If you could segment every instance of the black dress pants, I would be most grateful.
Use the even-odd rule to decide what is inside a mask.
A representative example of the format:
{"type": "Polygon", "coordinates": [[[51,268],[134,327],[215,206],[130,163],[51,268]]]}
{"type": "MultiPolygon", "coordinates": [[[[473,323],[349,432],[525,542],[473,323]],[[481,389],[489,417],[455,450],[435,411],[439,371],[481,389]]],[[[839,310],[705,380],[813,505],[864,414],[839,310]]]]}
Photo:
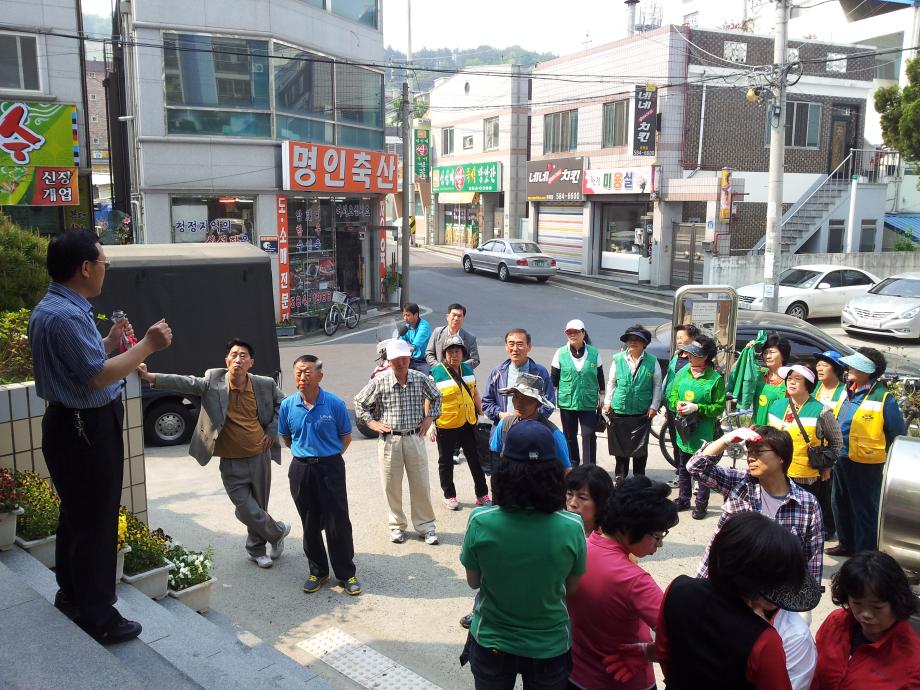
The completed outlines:
{"type": "Polygon", "coordinates": [[[62,501],[56,539],[56,576],[59,589],[78,607],[78,622],[88,629],[102,629],[120,620],[120,615],[114,607],[118,512],[122,488],[124,457],[122,429],[124,410],[120,397],[99,408],[74,410],[55,404],[49,405],[42,420],[42,451],[54,485],[62,501]],[[78,434],[77,421],[82,422],[83,435],[78,434]]]}
{"type": "Polygon", "coordinates": [[[437,428],[437,443],[439,454],[438,462],[439,478],[444,498],[455,498],[457,494],[453,478],[454,467],[453,458],[454,449],[462,446],[470,473],[474,482],[474,490],[477,498],[487,495],[489,491],[484,471],[481,465],[475,433],[475,426],[467,423],[460,427],[452,429],[442,428],[437,428]]]}
{"type": "Polygon", "coordinates": [[[304,552],[308,561],[310,574],[321,578],[328,576],[330,564],[337,579],[344,581],[355,575],[353,537],[348,508],[345,465],[341,454],[312,462],[307,462],[294,457],[288,470],[291,493],[302,522],[304,534],[304,552]],[[325,529],[328,546],[328,554],[322,538],[325,529]]]}

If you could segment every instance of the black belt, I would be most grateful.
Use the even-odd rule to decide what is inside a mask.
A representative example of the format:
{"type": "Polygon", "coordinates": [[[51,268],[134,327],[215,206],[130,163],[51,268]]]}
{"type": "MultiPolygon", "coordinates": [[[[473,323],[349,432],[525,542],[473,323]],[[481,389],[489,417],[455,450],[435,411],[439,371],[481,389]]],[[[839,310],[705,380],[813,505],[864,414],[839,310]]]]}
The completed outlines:
{"type": "Polygon", "coordinates": [[[73,408],[56,401],[50,401],[46,403],[49,408],[54,408],[69,411],[81,411],[79,412],[98,410],[111,406],[114,402],[121,402],[120,396],[115,398],[108,403],[97,407],[81,408],[73,408]]]}
{"type": "Polygon", "coordinates": [[[396,436],[411,436],[416,435],[419,433],[418,429],[411,429],[413,430],[399,431],[394,431],[384,432],[380,435],[385,438],[391,435],[396,436]]]}
{"type": "Polygon", "coordinates": [[[306,464],[315,464],[326,461],[339,459],[341,457],[340,453],[335,455],[327,456],[323,456],[295,457],[293,459],[299,462],[306,464]]]}

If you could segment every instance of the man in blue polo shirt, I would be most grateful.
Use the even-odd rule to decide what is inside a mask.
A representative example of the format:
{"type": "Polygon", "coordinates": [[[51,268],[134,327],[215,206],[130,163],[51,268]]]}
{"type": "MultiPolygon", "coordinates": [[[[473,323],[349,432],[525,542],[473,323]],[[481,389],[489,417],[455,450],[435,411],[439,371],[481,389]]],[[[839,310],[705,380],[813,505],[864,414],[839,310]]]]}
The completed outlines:
{"type": "Polygon", "coordinates": [[[361,594],[361,588],[355,576],[354,550],[347,498],[345,465],[342,455],[351,442],[351,421],[344,401],[319,387],[323,378],[322,363],[315,355],[303,355],[294,361],[294,379],[298,392],[286,398],[281,404],[278,423],[279,433],[292,452],[293,458],[289,471],[290,490],[303,524],[305,553],[309,566],[309,574],[302,588],[307,593],[318,592],[329,577],[330,562],[335,576],[348,595],[355,596],[361,594]],[[321,536],[324,528],[329,549],[328,555],[321,536]]]}

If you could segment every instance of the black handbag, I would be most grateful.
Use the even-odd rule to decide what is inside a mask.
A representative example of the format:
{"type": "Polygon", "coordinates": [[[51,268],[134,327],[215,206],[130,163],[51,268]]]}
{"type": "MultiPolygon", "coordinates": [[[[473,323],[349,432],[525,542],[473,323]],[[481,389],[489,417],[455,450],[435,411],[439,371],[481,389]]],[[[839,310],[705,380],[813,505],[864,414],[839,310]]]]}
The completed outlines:
{"type": "Polygon", "coordinates": [[[796,412],[794,404],[790,402],[790,409],[802,435],[803,438],[808,446],[807,451],[808,462],[810,467],[820,472],[833,467],[837,462],[838,458],[836,452],[827,445],[823,443],[820,445],[812,446],[811,441],[800,420],[796,412]]]}
{"type": "Polygon", "coordinates": [[[699,421],[698,411],[685,415],[676,415],[674,421],[675,429],[683,439],[687,439],[697,428],[699,421]]]}

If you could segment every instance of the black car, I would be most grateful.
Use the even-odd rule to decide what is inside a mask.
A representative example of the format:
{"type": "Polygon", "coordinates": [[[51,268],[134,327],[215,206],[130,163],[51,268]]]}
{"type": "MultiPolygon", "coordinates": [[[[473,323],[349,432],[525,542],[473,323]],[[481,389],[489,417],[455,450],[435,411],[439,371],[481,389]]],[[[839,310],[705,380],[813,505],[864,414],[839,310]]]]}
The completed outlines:
{"type": "MultiPolygon", "coordinates": [[[[787,315],[768,312],[751,312],[739,311],[736,332],[736,352],[741,350],[748,342],[756,338],[758,331],[763,330],[770,334],[782,335],[789,341],[793,360],[814,363],[813,353],[834,350],[845,356],[854,353],[854,348],[839,341],[819,328],[809,323],[787,315]]],[[[670,360],[671,334],[671,323],[665,323],[656,328],[653,333],[653,340],[648,347],[648,351],[656,356],[664,373],[670,360]]],[[[888,365],[886,375],[892,377],[920,377],[920,368],[916,363],[901,355],[885,352],[888,365]]]]}

